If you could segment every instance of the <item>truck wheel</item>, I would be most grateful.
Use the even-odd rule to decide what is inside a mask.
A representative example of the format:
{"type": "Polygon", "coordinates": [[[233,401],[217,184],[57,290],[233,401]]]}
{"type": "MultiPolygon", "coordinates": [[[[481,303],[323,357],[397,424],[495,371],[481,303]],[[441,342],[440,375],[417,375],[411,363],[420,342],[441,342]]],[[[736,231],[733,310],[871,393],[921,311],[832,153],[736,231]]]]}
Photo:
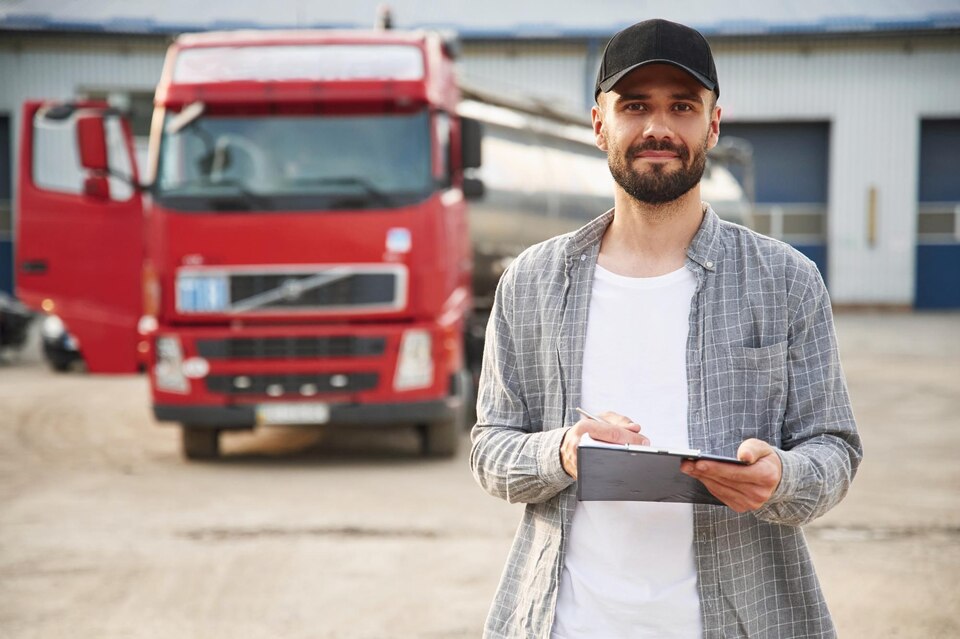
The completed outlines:
{"type": "Polygon", "coordinates": [[[429,457],[453,457],[457,450],[463,429],[461,420],[455,419],[449,421],[426,424],[420,426],[421,446],[423,454],[429,457]]]}
{"type": "Polygon", "coordinates": [[[429,423],[420,425],[421,447],[423,454],[430,457],[451,457],[455,455],[462,435],[468,429],[474,411],[471,405],[473,395],[472,380],[468,371],[464,369],[457,373],[454,384],[453,389],[459,400],[456,411],[452,417],[446,421],[429,423]]]}
{"type": "Polygon", "coordinates": [[[219,430],[206,427],[195,427],[183,425],[181,429],[182,441],[182,451],[185,458],[193,460],[216,459],[219,455],[219,430]]]}

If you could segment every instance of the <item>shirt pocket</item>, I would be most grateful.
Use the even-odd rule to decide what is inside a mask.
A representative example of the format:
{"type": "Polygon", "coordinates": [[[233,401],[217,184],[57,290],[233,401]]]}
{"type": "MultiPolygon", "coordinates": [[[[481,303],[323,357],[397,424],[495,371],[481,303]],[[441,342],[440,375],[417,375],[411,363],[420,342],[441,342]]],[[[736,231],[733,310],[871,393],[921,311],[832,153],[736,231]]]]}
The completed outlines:
{"type": "Polygon", "coordinates": [[[787,381],[788,342],[784,341],[759,348],[736,346],[728,346],[730,375],[724,413],[728,424],[737,434],[737,439],[758,438],[779,447],[781,436],[781,428],[786,407],[788,386],[787,381]]]}
{"type": "Polygon", "coordinates": [[[755,371],[759,373],[768,372],[774,375],[781,372],[784,376],[786,372],[786,359],[788,342],[784,341],[771,345],[757,348],[738,346],[728,346],[731,360],[731,366],[733,370],[750,372],[755,371]]]}

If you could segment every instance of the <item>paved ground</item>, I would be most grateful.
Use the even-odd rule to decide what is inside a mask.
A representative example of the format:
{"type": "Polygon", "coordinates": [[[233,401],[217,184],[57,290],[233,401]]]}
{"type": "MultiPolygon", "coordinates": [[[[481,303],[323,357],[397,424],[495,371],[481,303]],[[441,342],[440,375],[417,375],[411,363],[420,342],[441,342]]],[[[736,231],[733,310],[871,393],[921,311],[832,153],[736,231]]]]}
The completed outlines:
{"type": "MultiPolygon", "coordinates": [[[[481,493],[468,473],[465,447],[454,461],[426,461],[416,456],[417,441],[411,432],[326,432],[276,428],[225,438],[226,459],[216,463],[185,463],[178,454],[178,431],[151,422],[144,379],[49,374],[31,350],[19,360],[0,365],[0,638],[122,638],[477,637],[521,511],[481,493]]],[[[843,315],[838,320],[841,348],[868,456],[847,501],[806,530],[841,637],[960,637],[960,315],[899,315],[843,315]]]]}

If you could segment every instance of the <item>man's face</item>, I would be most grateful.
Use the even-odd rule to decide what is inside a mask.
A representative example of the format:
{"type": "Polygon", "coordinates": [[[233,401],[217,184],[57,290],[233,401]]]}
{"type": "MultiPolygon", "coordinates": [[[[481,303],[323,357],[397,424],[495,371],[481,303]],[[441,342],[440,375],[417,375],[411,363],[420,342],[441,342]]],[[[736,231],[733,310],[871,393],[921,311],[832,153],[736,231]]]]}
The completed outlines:
{"type": "Polygon", "coordinates": [[[657,205],[674,201],[698,184],[704,171],[707,150],[716,145],[719,132],[720,107],[714,106],[712,93],[680,68],[664,64],[650,64],[635,70],[616,84],[612,91],[600,95],[599,107],[594,107],[592,114],[597,146],[607,152],[611,174],[624,191],[640,202],[657,205]]]}

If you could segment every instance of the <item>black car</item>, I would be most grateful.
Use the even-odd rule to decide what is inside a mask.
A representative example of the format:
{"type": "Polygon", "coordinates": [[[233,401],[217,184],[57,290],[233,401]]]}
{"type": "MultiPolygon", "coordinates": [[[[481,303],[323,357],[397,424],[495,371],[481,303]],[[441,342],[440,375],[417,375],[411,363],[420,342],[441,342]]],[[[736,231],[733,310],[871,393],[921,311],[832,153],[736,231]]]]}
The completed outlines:
{"type": "Polygon", "coordinates": [[[26,341],[28,327],[34,315],[27,307],[7,294],[0,292],[0,348],[20,349],[26,341]]]}

